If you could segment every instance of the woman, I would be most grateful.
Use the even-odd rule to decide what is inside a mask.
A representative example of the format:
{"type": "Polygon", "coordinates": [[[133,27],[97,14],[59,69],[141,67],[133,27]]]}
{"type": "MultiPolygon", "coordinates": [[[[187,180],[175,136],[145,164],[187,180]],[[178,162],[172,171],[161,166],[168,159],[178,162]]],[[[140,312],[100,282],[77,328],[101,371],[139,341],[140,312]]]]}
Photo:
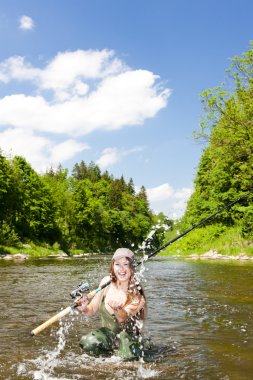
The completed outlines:
{"type": "Polygon", "coordinates": [[[100,283],[100,287],[111,279],[111,283],[101,291],[95,295],[93,299],[89,302],[87,297],[83,296],[80,300],[77,301],[79,311],[86,316],[92,316],[99,312],[102,320],[102,327],[81,338],[80,344],[84,351],[97,355],[104,354],[114,354],[128,360],[143,356],[143,350],[142,339],[140,335],[140,330],[143,324],[146,302],[143,290],[136,277],[133,260],[134,256],[133,252],[126,248],[120,248],[115,251],[110,268],[110,276],[105,277],[100,283]]]}

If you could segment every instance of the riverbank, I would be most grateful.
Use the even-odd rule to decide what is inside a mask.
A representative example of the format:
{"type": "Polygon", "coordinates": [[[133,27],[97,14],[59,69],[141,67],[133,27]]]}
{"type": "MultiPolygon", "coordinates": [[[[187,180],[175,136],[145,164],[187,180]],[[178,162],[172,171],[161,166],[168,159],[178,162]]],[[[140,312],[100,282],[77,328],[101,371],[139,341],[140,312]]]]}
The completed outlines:
{"type": "MultiPolygon", "coordinates": [[[[238,260],[242,261],[249,260],[253,260],[253,239],[245,239],[241,234],[240,228],[236,226],[217,232],[217,228],[213,230],[213,226],[208,226],[204,228],[194,230],[189,234],[169,245],[159,253],[159,256],[184,258],[196,260],[206,260],[208,259],[213,260],[217,259],[228,260],[238,260]]],[[[90,256],[98,254],[110,254],[107,252],[97,252],[92,253],[88,252],[83,249],[72,248],[67,252],[61,249],[60,245],[56,243],[52,245],[46,244],[40,244],[31,241],[24,243],[18,243],[12,246],[0,244],[0,259],[10,260],[14,257],[18,260],[26,260],[27,258],[46,257],[58,257],[56,258],[90,256]]],[[[169,242],[175,238],[175,231],[168,231],[164,243],[169,242]]]]}
{"type": "Polygon", "coordinates": [[[84,250],[78,249],[72,249],[68,252],[63,251],[57,243],[52,246],[48,245],[41,246],[32,242],[28,244],[24,244],[20,243],[15,246],[10,246],[0,245],[0,259],[7,260],[15,259],[18,260],[25,260],[29,258],[59,258],[59,259],[75,257],[84,257],[96,255],[101,254],[105,254],[101,252],[84,252],[84,250]]]}
{"type": "Polygon", "coordinates": [[[20,258],[23,254],[24,255],[28,257],[46,257],[52,255],[57,255],[62,254],[67,255],[67,253],[61,250],[60,250],[58,245],[52,246],[47,245],[41,246],[34,243],[25,244],[19,243],[18,245],[12,246],[0,245],[0,257],[4,258],[7,256],[11,256],[20,255],[20,258]]]}
{"type": "MultiPolygon", "coordinates": [[[[44,247],[41,252],[41,247],[37,247],[37,250],[32,249],[32,254],[27,252],[31,250],[31,247],[26,246],[21,252],[16,246],[13,252],[13,248],[8,247],[8,251],[12,251],[12,252],[4,252],[0,250],[0,259],[8,261],[10,260],[19,261],[24,261],[30,258],[48,258],[59,259],[74,258],[89,257],[101,254],[102,253],[91,253],[77,252],[70,254],[62,251],[49,249],[47,251],[44,247]]],[[[253,256],[250,256],[244,253],[241,253],[237,255],[221,254],[216,249],[212,249],[202,254],[193,253],[195,254],[186,254],[182,255],[178,254],[176,256],[171,254],[160,254],[160,256],[167,257],[174,257],[192,260],[223,260],[246,261],[253,261],[253,256]]]]}
{"type": "Polygon", "coordinates": [[[218,251],[214,249],[211,249],[211,250],[205,253],[200,255],[196,254],[192,254],[188,256],[184,257],[188,259],[199,260],[226,260],[249,261],[253,261],[253,257],[251,256],[249,256],[243,253],[241,253],[238,255],[226,255],[218,253],[218,251]]]}
{"type": "MultiPolygon", "coordinates": [[[[252,259],[253,255],[253,236],[244,237],[242,233],[240,226],[227,227],[221,226],[216,226],[208,225],[208,226],[191,231],[191,233],[184,236],[165,248],[160,254],[165,256],[170,255],[178,255],[181,257],[188,257],[208,259],[219,259],[226,258],[231,259],[247,257],[252,259]]],[[[165,238],[165,241],[169,241],[175,238],[175,231],[169,232],[165,238]]],[[[180,234],[179,230],[177,234],[180,234]]]]}

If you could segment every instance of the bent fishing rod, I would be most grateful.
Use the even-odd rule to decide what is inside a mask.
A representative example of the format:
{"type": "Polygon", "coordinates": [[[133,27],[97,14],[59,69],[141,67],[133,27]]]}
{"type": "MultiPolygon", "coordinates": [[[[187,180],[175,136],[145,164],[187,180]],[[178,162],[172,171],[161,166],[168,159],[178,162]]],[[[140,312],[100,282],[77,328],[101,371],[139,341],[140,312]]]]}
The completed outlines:
{"type": "MultiPolygon", "coordinates": [[[[148,255],[146,260],[143,259],[137,263],[137,266],[148,260],[167,247],[187,234],[193,230],[199,227],[215,217],[218,214],[231,207],[235,204],[239,202],[241,199],[246,198],[253,193],[253,190],[243,195],[234,201],[223,207],[211,215],[203,219],[198,223],[194,225],[168,242],[148,255]]],[[[71,305],[61,311],[33,330],[31,331],[31,335],[35,336],[49,326],[74,310],[77,306],[76,301],[71,305]]],[[[73,290],[70,294],[72,298],[80,297],[89,290],[89,284],[86,282],[81,282],[75,290],[73,290]]],[[[97,288],[85,295],[90,300],[99,292],[109,285],[112,281],[110,280],[97,288]]]]}
{"type": "MultiPolygon", "coordinates": [[[[165,248],[184,236],[196,228],[197,228],[204,224],[208,221],[212,219],[218,214],[231,207],[235,204],[239,202],[241,199],[246,198],[251,194],[253,193],[253,190],[243,195],[234,201],[223,207],[211,215],[203,219],[198,223],[195,225],[194,225],[185,231],[168,242],[150,254],[148,256],[147,260],[154,256],[165,248]]],[[[141,260],[138,264],[138,265],[142,263],[142,261],[141,260]]]]}

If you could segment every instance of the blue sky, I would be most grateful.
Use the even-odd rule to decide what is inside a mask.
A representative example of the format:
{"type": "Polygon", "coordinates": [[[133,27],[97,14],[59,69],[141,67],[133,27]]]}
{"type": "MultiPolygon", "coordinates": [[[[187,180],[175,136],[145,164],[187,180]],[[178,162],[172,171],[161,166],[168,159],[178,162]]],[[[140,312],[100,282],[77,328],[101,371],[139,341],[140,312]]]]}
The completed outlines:
{"type": "Polygon", "coordinates": [[[192,132],[198,128],[201,112],[200,93],[204,90],[222,83],[231,58],[248,50],[249,41],[253,39],[253,2],[249,0],[201,0],[144,0],[10,0],[6,1],[0,0],[0,147],[6,155],[23,155],[39,173],[60,163],[71,171],[75,163],[83,160],[87,163],[94,161],[100,166],[102,171],[107,170],[117,178],[123,175],[127,181],[132,177],[137,188],[143,185],[146,187],[152,209],[157,212],[162,211],[172,217],[181,216],[193,187],[193,182],[203,147],[194,141],[192,132]]]}

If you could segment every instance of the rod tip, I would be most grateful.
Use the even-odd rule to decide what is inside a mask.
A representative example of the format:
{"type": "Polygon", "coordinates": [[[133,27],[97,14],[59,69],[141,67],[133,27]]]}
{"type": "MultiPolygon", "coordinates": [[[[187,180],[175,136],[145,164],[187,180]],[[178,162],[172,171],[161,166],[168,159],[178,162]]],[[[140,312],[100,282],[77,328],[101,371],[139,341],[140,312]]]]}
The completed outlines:
{"type": "Polygon", "coordinates": [[[34,331],[31,331],[30,335],[33,337],[34,335],[35,337],[35,335],[34,331]]]}

